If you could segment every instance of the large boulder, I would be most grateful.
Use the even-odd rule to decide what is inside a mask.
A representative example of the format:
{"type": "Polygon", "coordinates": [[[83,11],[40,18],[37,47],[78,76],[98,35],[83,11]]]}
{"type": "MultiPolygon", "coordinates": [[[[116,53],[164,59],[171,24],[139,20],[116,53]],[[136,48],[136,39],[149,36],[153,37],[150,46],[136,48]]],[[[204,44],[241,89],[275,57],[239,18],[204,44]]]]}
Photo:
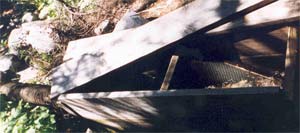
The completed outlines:
{"type": "Polygon", "coordinates": [[[9,37],[8,40],[8,46],[10,50],[9,52],[12,54],[18,54],[18,49],[23,46],[31,46],[40,53],[47,53],[55,49],[55,48],[58,44],[57,45],[57,40],[54,38],[58,38],[58,34],[55,33],[52,26],[50,21],[34,21],[32,22],[25,23],[19,28],[15,29],[11,32],[9,37]]]}

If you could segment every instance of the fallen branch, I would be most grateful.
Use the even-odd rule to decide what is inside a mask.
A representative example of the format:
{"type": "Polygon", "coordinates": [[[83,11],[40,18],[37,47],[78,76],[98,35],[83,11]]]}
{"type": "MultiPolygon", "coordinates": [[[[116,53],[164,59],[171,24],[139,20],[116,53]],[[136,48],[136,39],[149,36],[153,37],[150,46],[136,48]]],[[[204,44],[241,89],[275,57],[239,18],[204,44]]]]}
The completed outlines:
{"type": "Polygon", "coordinates": [[[50,88],[52,87],[45,85],[29,84],[25,84],[16,82],[8,82],[10,83],[0,84],[0,94],[3,94],[7,96],[11,99],[18,100],[22,99],[27,102],[40,105],[50,105],[51,100],[50,99],[49,94],[50,96],[50,88]]]}

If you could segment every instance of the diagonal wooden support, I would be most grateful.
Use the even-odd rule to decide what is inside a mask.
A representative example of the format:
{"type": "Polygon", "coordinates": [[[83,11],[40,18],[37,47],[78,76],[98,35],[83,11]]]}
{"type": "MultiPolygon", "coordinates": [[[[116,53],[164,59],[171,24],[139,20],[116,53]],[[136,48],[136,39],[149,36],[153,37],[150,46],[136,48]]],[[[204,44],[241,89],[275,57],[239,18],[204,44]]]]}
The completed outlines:
{"type": "Polygon", "coordinates": [[[179,56],[175,55],[173,55],[170,60],[170,62],[167,70],[162,84],[160,90],[168,90],[168,88],[170,84],[170,82],[174,73],[175,69],[176,66],[179,58],[179,56]]]}

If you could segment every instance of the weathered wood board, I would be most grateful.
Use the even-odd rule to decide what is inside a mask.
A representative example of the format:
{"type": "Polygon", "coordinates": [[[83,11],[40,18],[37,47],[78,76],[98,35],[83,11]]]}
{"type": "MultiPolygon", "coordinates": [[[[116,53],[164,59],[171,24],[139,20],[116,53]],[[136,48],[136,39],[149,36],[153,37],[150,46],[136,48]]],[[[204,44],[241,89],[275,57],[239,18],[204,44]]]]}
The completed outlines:
{"type": "MultiPolygon", "coordinates": [[[[281,101],[277,99],[280,95],[280,89],[275,87],[271,88],[250,88],[228,89],[216,89],[212,90],[202,89],[173,90],[161,91],[133,91],[113,92],[91,93],[84,93],[64,94],[60,95],[58,99],[62,104],[64,109],[70,113],[79,116],[95,121],[107,127],[118,130],[126,130],[133,127],[149,128],[158,127],[161,132],[168,126],[176,125],[173,129],[173,131],[178,131],[180,126],[187,128],[193,125],[196,126],[194,130],[209,129],[213,131],[217,130],[219,124],[228,124],[227,119],[259,120],[262,119],[268,121],[275,118],[265,114],[277,112],[270,107],[274,105],[278,105],[278,108],[281,108],[276,101],[281,101]],[[191,119],[190,124],[184,125],[181,122],[177,123],[179,119],[191,119]],[[216,124],[216,127],[210,127],[208,123],[212,124],[212,123],[216,124]],[[193,121],[202,121],[202,123],[193,123],[193,121]],[[250,108],[252,114],[247,114],[250,108]],[[270,110],[268,111],[264,112],[263,108],[270,110]],[[258,116],[254,116],[254,114],[261,114],[258,116]]],[[[180,129],[184,131],[191,131],[186,129],[180,129]]],[[[250,125],[243,124],[240,126],[248,126],[250,125]]],[[[146,132],[150,130],[142,130],[146,132]]]]}
{"type": "MultiPolygon", "coordinates": [[[[213,0],[207,1],[201,0],[197,0],[191,3],[190,4],[172,12],[138,28],[135,28],[124,31],[102,35],[73,41],[69,43],[67,51],[64,57],[64,60],[68,60],[73,57],[80,56],[87,53],[92,53],[96,52],[100,50],[107,45],[116,44],[121,43],[121,39],[125,43],[129,43],[139,44],[138,42],[148,37],[148,40],[154,39],[157,41],[148,42],[144,42],[140,44],[158,44],[159,44],[167,40],[165,37],[169,37],[170,40],[173,35],[174,39],[175,39],[177,34],[180,38],[171,41],[172,42],[198,30],[230,14],[241,10],[245,8],[263,0],[240,0],[238,4],[232,4],[237,2],[234,0],[230,1],[227,3],[223,4],[224,0],[213,0]],[[89,48],[87,49],[86,45],[93,46],[93,48],[89,48]],[[143,39],[139,39],[141,36],[143,39]],[[116,42],[110,42],[114,40],[116,42]]],[[[295,17],[297,16],[300,20],[300,15],[299,8],[294,0],[280,0],[267,6],[250,13],[238,21],[243,21],[241,22],[231,22],[218,28],[214,29],[208,32],[217,32],[237,27],[246,26],[286,19],[295,17]],[[281,13],[274,13],[274,11],[279,12],[281,13]]]]}
{"type": "MultiPolygon", "coordinates": [[[[79,40],[70,42],[64,59],[66,62],[54,69],[52,76],[52,80],[51,97],[54,97],[69,90],[82,85],[98,77],[106,74],[129,63],[158,50],[218,20],[228,15],[260,1],[256,0],[250,2],[246,1],[242,1],[233,7],[227,2],[227,6],[222,6],[223,0],[211,0],[207,1],[201,0],[197,0],[175,11],[137,28],[104,35],[79,40]]],[[[296,12],[291,11],[296,7],[288,0],[281,0],[261,9],[256,15],[253,11],[252,15],[256,16],[256,20],[248,16],[243,23],[234,24],[232,23],[215,30],[216,31],[244,25],[261,23],[279,19],[294,17],[300,15],[296,12]],[[274,9],[279,10],[284,9],[278,15],[270,14],[270,12],[274,12],[274,9]]]]}

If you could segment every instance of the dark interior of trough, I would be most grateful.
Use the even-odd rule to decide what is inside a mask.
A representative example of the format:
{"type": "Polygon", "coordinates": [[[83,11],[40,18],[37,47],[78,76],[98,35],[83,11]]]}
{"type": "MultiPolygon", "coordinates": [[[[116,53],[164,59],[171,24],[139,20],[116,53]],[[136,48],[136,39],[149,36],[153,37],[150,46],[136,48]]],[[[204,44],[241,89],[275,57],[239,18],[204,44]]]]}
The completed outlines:
{"type": "Polygon", "coordinates": [[[162,83],[172,55],[179,55],[179,59],[175,69],[174,74],[170,83],[169,89],[184,89],[205,88],[209,87],[216,88],[231,88],[233,82],[239,84],[240,81],[252,82],[250,85],[241,87],[259,87],[276,86],[281,87],[284,75],[287,32],[287,25],[293,24],[291,21],[286,23],[270,24],[262,24],[254,26],[248,26],[234,29],[223,32],[216,32],[203,35],[196,34],[192,34],[170,45],[143,58],[137,60],[99,78],[95,79],[88,83],[72,90],[67,93],[102,92],[122,91],[145,90],[159,90],[162,83]]]}

